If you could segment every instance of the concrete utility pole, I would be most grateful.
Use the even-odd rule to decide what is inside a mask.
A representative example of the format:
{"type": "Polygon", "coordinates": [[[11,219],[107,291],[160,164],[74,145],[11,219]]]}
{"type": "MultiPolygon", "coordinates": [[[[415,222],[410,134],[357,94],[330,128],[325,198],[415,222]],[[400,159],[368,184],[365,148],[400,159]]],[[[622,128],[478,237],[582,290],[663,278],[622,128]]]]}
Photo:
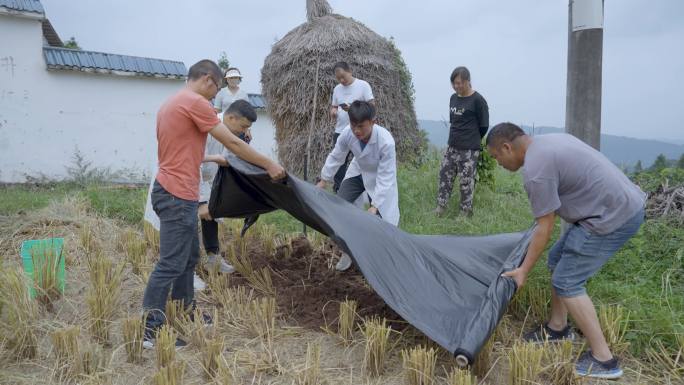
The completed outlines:
{"type": "Polygon", "coordinates": [[[568,51],[567,86],[565,130],[596,149],[600,149],[602,81],[603,23],[604,0],[569,0],[569,28],[568,51]]]}

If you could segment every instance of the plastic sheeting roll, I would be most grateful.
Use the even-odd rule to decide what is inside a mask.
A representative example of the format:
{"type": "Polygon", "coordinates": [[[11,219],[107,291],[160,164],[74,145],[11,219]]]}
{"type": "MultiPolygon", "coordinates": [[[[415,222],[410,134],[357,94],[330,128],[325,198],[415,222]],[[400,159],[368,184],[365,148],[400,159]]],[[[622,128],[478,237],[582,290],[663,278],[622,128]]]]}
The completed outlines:
{"type": "Polygon", "coordinates": [[[369,283],[390,307],[415,327],[456,356],[466,356],[470,364],[496,327],[516,289],[513,279],[500,276],[502,272],[511,270],[521,264],[530,241],[532,228],[525,232],[480,236],[420,235],[409,234],[329,193],[290,175],[283,182],[272,182],[264,170],[230,155],[226,158],[231,166],[220,168],[213,183],[209,209],[212,217],[245,217],[282,209],[307,225],[326,235],[352,257],[369,283]]]}

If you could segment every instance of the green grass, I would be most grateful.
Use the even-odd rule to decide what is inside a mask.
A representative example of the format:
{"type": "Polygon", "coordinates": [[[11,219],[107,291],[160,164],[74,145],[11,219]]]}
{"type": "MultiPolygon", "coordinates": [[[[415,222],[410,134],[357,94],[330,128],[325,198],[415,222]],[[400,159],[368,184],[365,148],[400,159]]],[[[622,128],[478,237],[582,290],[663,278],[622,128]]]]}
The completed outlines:
{"type": "Polygon", "coordinates": [[[93,210],[106,217],[121,220],[130,224],[141,224],[144,213],[145,205],[147,194],[147,187],[102,186],[100,185],[92,185],[86,189],[83,193],[87,198],[93,210]]]}
{"type": "Polygon", "coordinates": [[[112,186],[95,184],[84,188],[72,183],[65,182],[38,186],[28,185],[22,185],[0,186],[0,215],[11,215],[40,209],[45,207],[53,200],[61,201],[67,196],[82,195],[87,199],[92,210],[106,217],[121,220],[130,224],[141,224],[143,216],[147,189],[143,187],[112,186]]]}
{"type": "MultiPolygon", "coordinates": [[[[663,220],[648,220],[638,232],[588,284],[588,292],[597,304],[620,304],[631,312],[630,330],[627,335],[633,353],[640,356],[655,338],[674,346],[674,333],[684,333],[684,228],[663,220]]],[[[457,185],[444,218],[436,218],[433,213],[436,203],[439,158],[433,154],[420,168],[400,167],[398,175],[400,192],[401,228],[407,232],[419,234],[490,234],[525,230],[533,224],[528,201],[519,176],[498,168],[494,172],[496,179],[495,187],[477,186],[474,202],[474,217],[465,218],[458,215],[458,190],[457,185]]],[[[0,187],[0,215],[9,215],[38,209],[47,205],[53,199],[61,199],[70,194],[83,194],[89,202],[92,210],[107,217],[118,219],[130,224],[140,225],[143,214],[147,187],[135,188],[93,185],[83,190],[72,184],[55,184],[43,187],[30,187],[20,186],[0,187]]],[[[261,216],[260,220],[275,225],[281,233],[298,233],[302,231],[302,224],[285,212],[279,211],[261,216]]],[[[549,285],[549,275],[545,267],[546,255],[543,255],[529,279],[528,286],[549,285]]],[[[559,233],[557,224],[553,239],[557,239],[559,233]]]]}
{"type": "Polygon", "coordinates": [[[74,184],[64,183],[53,184],[36,186],[28,185],[0,185],[0,215],[12,215],[39,209],[48,205],[50,201],[56,199],[60,200],[71,194],[77,194],[80,188],[74,184]]]}

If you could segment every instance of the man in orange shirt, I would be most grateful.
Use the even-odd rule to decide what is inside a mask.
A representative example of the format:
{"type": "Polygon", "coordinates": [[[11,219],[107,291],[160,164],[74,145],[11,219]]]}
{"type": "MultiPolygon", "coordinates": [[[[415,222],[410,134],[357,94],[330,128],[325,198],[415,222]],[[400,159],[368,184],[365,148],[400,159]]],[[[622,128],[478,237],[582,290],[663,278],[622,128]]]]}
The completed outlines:
{"type": "MultiPolygon", "coordinates": [[[[207,134],[211,135],[237,156],[266,170],[270,177],[275,180],[284,178],[286,174],[284,169],[277,163],[258,153],[237,137],[219,120],[210,101],[218,92],[222,74],[220,68],[211,60],[201,60],[190,68],[186,86],[163,104],[157,114],[157,130],[159,168],[151,195],[153,209],[160,218],[160,258],[150,276],[144,293],[143,308],[145,312],[145,325],[144,348],[153,348],[157,331],[165,321],[164,311],[169,290],[173,300],[182,300],[186,307],[194,307],[193,272],[199,258],[198,219],[198,208],[200,177],[200,165],[203,160],[207,134]]],[[[183,341],[177,340],[176,345],[185,345],[183,341]]]]}

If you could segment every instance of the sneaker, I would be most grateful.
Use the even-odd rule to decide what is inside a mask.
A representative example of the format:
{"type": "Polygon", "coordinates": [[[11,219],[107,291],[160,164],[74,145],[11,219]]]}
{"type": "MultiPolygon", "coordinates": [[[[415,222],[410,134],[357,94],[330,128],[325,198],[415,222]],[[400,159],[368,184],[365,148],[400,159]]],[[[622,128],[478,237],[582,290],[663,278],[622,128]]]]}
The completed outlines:
{"type": "Polygon", "coordinates": [[[575,371],[578,376],[612,380],[620,378],[623,374],[623,370],[621,369],[617,358],[613,357],[611,360],[605,361],[598,361],[591,353],[591,351],[587,351],[581,355],[575,365],[575,371]]]}
{"type": "Polygon", "coordinates": [[[207,260],[206,267],[209,271],[218,267],[218,272],[228,274],[235,272],[235,268],[231,265],[225,262],[224,258],[212,253],[207,254],[207,260]]]}
{"type": "MultiPolygon", "coordinates": [[[[157,330],[155,329],[145,328],[142,345],[144,349],[155,349],[156,336],[157,330]]],[[[187,346],[187,342],[184,341],[179,338],[176,338],[175,346],[176,350],[179,350],[186,346],[187,346]]]]}
{"type": "Polygon", "coordinates": [[[345,253],[342,253],[340,260],[337,262],[336,267],[335,267],[337,271],[345,271],[351,267],[352,263],[352,261],[349,255],[345,253]]]}
{"type": "Polygon", "coordinates": [[[434,211],[435,216],[440,217],[442,217],[446,211],[446,208],[442,206],[437,206],[434,211]]]}
{"type": "Polygon", "coordinates": [[[194,290],[198,291],[202,291],[206,289],[206,284],[195,272],[193,279],[193,284],[194,290]]]}
{"type": "MultiPolygon", "coordinates": [[[[203,323],[206,327],[207,326],[213,325],[213,320],[212,316],[207,313],[203,312],[202,313],[201,312],[202,316],[203,323]]],[[[194,322],[194,310],[189,313],[189,318],[191,322],[194,322]]]]}
{"type": "Polygon", "coordinates": [[[467,210],[462,209],[459,214],[461,216],[467,218],[471,218],[473,217],[473,213],[472,209],[469,210],[465,209],[467,210]]]}
{"type": "Polygon", "coordinates": [[[574,341],[577,337],[568,324],[562,331],[557,331],[550,328],[547,323],[543,323],[533,330],[527,333],[523,337],[525,341],[535,343],[554,342],[558,342],[566,340],[574,341]]]}

